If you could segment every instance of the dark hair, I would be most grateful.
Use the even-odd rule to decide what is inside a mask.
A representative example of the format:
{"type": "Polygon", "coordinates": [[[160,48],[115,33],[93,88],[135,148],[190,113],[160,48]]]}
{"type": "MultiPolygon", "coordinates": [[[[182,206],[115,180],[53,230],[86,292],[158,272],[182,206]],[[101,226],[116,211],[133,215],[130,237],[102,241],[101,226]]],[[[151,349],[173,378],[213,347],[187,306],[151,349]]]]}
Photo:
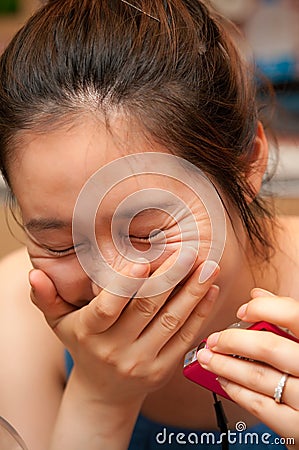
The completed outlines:
{"type": "Polygon", "coordinates": [[[203,0],[132,0],[128,2],[120,0],[51,0],[41,7],[17,34],[2,55],[0,62],[0,166],[5,179],[9,186],[9,163],[15,155],[17,138],[24,130],[47,130],[49,126],[87,111],[102,111],[108,118],[110,109],[119,109],[139,120],[148,134],[175,154],[192,162],[214,180],[231,204],[236,207],[255,251],[268,258],[272,243],[263,219],[272,215],[260,199],[252,191],[246,178],[258,125],[255,85],[252,74],[238,53],[224,19],[217,15],[203,0]]]}

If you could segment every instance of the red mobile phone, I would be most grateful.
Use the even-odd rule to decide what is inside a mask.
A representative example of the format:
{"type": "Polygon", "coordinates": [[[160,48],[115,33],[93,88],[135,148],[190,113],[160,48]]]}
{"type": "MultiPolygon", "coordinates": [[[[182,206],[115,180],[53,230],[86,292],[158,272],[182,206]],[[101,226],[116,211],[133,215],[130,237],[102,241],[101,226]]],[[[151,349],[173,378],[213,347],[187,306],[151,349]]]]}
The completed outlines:
{"type": "MultiPolygon", "coordinates": [[[[197,356],[198,351],[203,348],[207,348],[207,339],[204,339],[197,347],[188,352],[185,356],[183,372],[184,376],[190,380],[230,400],[232,400],[222,388],[217,379],[217,375],[205,369],[198,363],[197,356]]],[[[238,328],[252,330],[266,331],[274,333],[292,340],[299,343],[299,339],[289,332],[273,324],[263,321],[252,324],[240,321],[227,328],[238,328]]],[[[230,356],[242,359],[248,359],[241,356],[235,355],[230,356]]]]}

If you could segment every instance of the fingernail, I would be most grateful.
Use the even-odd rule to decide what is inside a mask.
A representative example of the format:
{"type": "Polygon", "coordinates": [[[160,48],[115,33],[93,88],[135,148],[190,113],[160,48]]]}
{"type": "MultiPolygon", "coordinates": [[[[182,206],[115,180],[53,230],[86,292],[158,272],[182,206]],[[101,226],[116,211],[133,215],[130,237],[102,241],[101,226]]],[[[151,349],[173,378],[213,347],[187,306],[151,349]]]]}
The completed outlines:
{"type": "Polygon", "coordinates": [[[33,282],[34,284],[33,276],[34,278],[33,274],[34,270],[33,268],[29,273],[28,275],[29,281],[30,284],[32,289],[34,289],[33,282]]]}
{"type": "Polygon", "coordinates": [[[202,365],[207,365],[211,359],[213,355],[211,351],[208,349],[202,349],[198,351],[197,356],[198,362],[202,365]]]}
{"type": "Polygon", "coordinates": [[[225,378],[221,377],[217,377],[217,380],[222,387],[226,387],[228,384],[228,380],[225,378]]]}
{"type": "Polygon", "coordinates": [[[276,296],[273,293],[264,289],[259,288],[255,288],[251,291],[251,295],[254,297],[269,296],[276,296]]]}
{"type": "Polygon", "coordinates": [[[101,288],[96,284],[93,281],[92,283],[92,291],[94,296],[100,295],[98,294],[101,292],[101,288]]]}
{"type": "Polygon", "coordinates": [[[146,273],[148,269],[148,261],[144,258],[137,258],[135,262],[131,267],[129,272],[132,277],[140,277],[146,273]]]}
{"type": "Polygon", "coordinates": [[[213,284],[209,289],[205,297],[206,300],[210,301],[214,301],[218,295],[220,290],[219,286],[213,284]]]}
{"type": "Polygon", "coordinates": [[[215,271],[219,266],[218,265],[215,261],[210,260],[206,260],[208,261],[205,261],[202,267],[199,277],[199,283],[201,284],[205,282],[212,276],[215,271]]]}
{"type": "Polygon", "coordinates": [[[207,344],[209,348],[212,348],[216,346],[219,339],[219,337],[221,333],[222,332],[216,332],[209,336],[207,340],[207,344]]]}
{"type": "Polygon", "coordinates": [[[241,319],[245,317],[247,312],[248,303],[245,303],[247,304],[243,304],[238,310],[237,313],[237,317],[241,319]]]}

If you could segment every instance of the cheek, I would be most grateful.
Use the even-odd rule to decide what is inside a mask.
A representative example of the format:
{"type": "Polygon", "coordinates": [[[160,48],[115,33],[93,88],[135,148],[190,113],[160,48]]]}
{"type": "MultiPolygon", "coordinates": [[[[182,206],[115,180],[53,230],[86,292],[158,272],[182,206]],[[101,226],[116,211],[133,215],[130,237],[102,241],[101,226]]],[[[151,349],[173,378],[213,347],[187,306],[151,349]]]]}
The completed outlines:
{"type": "MultiPolygon", "coordinates": [[[[77,306],[81,306],[89,301],[94,297],[91,286],[91,281],[84,271],[75,255],[71,255],[66,257],[54,259],[50,258],[42,258],[32,257],[31,260],[34,267],[43,270],[54,283],[58,293],[64,300],[77,306]]],[[[194,214],[195,221],[189,217],[183,218],[178,225],[172,227],[165,231],[165,245],[164,250],[158,258],[151,260],[151,273],[158,269],[180,246],[182,241],[193,247],[198,245],[198,236],[199,238],[199,255],[195,266],[202,262],[207,256],[211,243],[211,231],[209,219],[206,214],[195,215],[194,214]]],[[[128,261],[117,250],[111,241],[111,239],[98,239],[98,244],[106,262],[117,272],[122,271],[128,261]]],[[[148,250],[148,245],[135,243],[133,246],[141,252],[148,250]]],[[[96,266],[96,259],[94,254],[90,255],[96,266]]],[[[151,246],[159,245],[159,242],[153,242],[151,246]]]]}
{"type": "Polygon", "coordinates": [[[58,293],[64,300],[77,306],[82,306],[91,300],[94,296],[92,293],[91,282],[80,265],[76,257],[70,256],[63,259],[30,258],[34,267],[45,272],[47,275],[54,283],[58,293]]]}

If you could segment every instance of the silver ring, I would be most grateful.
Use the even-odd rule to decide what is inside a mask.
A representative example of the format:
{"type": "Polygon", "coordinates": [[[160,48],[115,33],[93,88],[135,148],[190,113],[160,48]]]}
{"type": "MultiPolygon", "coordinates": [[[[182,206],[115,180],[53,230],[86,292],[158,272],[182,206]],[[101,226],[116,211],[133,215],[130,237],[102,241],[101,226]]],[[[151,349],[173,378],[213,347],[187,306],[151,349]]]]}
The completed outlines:
{"type": "Polygon", "coordinates": [[[274,392],[274,396],[273,396],[276,403],[281,403],[282,401],[282,397],[285,386],[288,376],[288,374],[284,373],[283,374],[278,383],[277,387],[276,387],[274,392]]]}

